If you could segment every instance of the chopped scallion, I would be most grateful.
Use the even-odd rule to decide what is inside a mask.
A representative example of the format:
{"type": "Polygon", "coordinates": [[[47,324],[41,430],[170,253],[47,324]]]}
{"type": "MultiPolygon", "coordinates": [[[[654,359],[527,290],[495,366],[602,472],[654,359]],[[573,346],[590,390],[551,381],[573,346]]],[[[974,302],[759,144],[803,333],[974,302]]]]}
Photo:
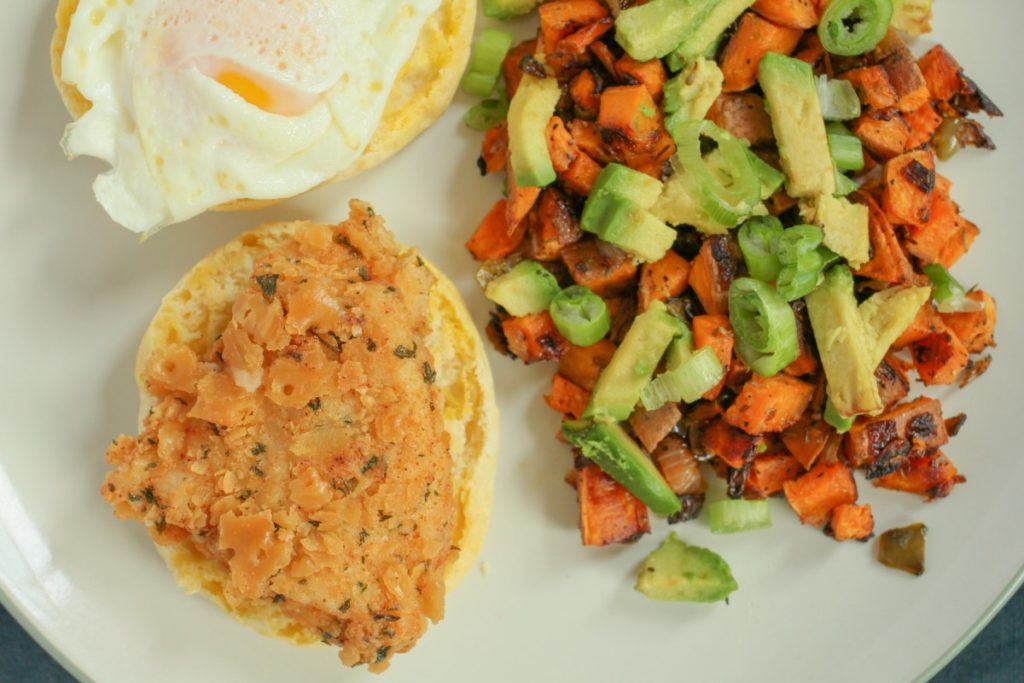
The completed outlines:
{"type": "Polygon", "coordinates": [[[771,526],[771,514],[766,500],[727,499],[716,501],[708,506],[708,519],[710,530],[714,533],[733,533],[759,529],[771,526]]]}
{"type": "Polygon", "coordinates": [[[729,288],[729,316],[736,338],[736,351],[748,366],[763,377],[773,376],[796,359],[799,354],[799,344],[795,314],[784,298],[770,285],[752,278],[737,278],[729,288]]]}
{"type": "Polygon", "coordinates": [[[893,16],[893,7],[892,0],[831,0],[823,14],[818,29],[818,34],[824,48],[830,53],[843,56],[854,56],[863,54],[875,48],[885,36],[893,16]]]}
{"type": "Polygon", "coordinates": [[[461,84],[462,90],[470,94],[485,97],[491,94],[497,82],[503,61],[512,44],[513,39],[510,33],[492,28],[485,28],[473,45],[467,69],[461,84]]]}
{"type": "Polygon", "coordinates": [[[561,334],[574,344],[580,346],[590,346],[604,337],[610,329],[610,319],[608,307],[603,299],[584,286],[575,285],[567,288],[558,293],[551,302],[550,311],[554,324],[561,334]]]}
{"type": "Polygon", "coordinates": [[[646,410],[656,410],[667,403],[681,401],[693,403],[718,384],[724,375],[724,368],[711,347],[703,347],[695,352],[687,359],[675,368],[659,375],[646,385],[641,394],[640,400],[646,410]]]}

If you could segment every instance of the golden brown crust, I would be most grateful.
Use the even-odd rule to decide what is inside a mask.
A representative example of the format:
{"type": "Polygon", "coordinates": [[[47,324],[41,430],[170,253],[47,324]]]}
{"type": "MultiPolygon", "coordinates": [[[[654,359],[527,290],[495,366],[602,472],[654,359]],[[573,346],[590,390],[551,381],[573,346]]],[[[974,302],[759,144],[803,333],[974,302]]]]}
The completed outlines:
{"type": "MultiPolygon", "coordinates": [[[[383,116],[366,149],[357,161],[328,182],[335,182],[352,177],[379,164],[399,151],[432,124],[444,113],[453,97],[469,55],[476,10],[476,0],[442,0],[441,6],[426,22],[412,56],[402,69],[390,94],[383,116]]],[[[61,60],[71,20],[80,0],[59,0],[56,12],[56,27],[51,43],[51,66],[55,82],[67,110],[76,120],[88,111],[91,105],[75,87],[61,80],[61,60]]],[[[259,210],[289,198],[267,200],[239,199],[213,207],[215,211],[259,210]]]]}
{"type": "MultiPolygon", "coordinates": [[[[429,302],[433,327],[427,343],[434,358],[437,382],[445,398],[445,426],[455,467],[454,496],[457,505],[454,544],[461,550],[445,571],[446,586],[450,590],[472,566],[485,538],[493,492],[493,481],[497,449],[498,424],[491,375],[479,336],[453,283],[433,268],[436,280],[429,302]]],[[[206,256],[166,295],[143,337],[137,356],[136,376],[140,392],[140,424],[154,400],[146,391],[142,374],[152,353],[172,343],[182,343],[200,353],[212,344],[230,318],[232,302],[250,277],[254,262],[286,239],[301,222],[268,224],[244,234],[206,256]]],[[[302,643],[318,643],[322,635],[299,625],[272,606],[229,606],[222,592],[228,577],[224,566],[201,555],[188,543],[157,547],[181,584],[190,592],[201,592],[257,631],[302,643]]]]}

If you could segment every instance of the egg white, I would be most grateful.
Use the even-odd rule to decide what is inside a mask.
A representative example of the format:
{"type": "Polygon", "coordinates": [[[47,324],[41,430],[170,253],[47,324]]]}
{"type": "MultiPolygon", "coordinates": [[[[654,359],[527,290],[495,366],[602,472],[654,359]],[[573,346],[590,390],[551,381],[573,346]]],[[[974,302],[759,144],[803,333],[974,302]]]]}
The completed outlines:
{"type": "Polygon", "coordinates": [[[412,53],[425,20],[440,6],[440,0],[79,0],[62,58],[62,77],[92,103],[90,111],[68,126],[62,145],[69,156],[96,156],[112,166],[94,181],[95,197],[115,221],[136,232],[149,234],[162,227],[188,219],[218,205],[238,199],[274,199],[297,195],[334,177],[359,158],[377,126],[397,75],[412,53]],[[258,97],[246,97],[246,89],[229,87],[216,73],[225,66],[262,84],[258,97]]]}

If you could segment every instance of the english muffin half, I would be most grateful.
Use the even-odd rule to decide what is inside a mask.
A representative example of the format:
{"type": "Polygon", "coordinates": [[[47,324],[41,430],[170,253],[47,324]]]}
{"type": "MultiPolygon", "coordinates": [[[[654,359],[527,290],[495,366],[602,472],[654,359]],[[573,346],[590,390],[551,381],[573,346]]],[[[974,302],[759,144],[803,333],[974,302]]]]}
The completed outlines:
{"type": "Polygon", "coordinates": [[[203,593],[256,630],[302,643],[323,642],[340,646],[342,662],[384,669],[393,654],[410,649],[431,622],[443,617],[445,593],[471,568],[486,533],[492,496],[498,427],[491,375],[479,338],[454,285],[411,249],[399,245],[367,204],[352,202],[350,218],[337,226],[280,222],[248,232],[203,258],[164,299],[141,341],[135,369],[141,396],[139,436],[120,436],[106,453],[112,468],[100,489],[119,517],[142,521],[183,587],[203,593]]]}

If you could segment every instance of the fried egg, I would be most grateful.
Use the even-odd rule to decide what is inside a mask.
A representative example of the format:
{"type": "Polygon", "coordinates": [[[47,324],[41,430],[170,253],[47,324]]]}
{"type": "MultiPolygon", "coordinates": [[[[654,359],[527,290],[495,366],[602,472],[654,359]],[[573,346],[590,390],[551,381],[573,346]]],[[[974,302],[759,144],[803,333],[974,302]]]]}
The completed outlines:
{"type": "Polygon", "coordinates": [[[414,49],[425,21],[441,5],[439,0],[80,0],[71,22],[61,61],[63,81],[75,86],[93,106],[67,129],[62,145],[69,157],[88,155],[104,160],[112,167],[97,178],[93,186],[98,201],[115,221],[136,232],[147,234],[192,217],[218,205],[240,199],[275,199],[297,195],[331,179],[359,159],[377,126],[395,80],[414,49]]]}

